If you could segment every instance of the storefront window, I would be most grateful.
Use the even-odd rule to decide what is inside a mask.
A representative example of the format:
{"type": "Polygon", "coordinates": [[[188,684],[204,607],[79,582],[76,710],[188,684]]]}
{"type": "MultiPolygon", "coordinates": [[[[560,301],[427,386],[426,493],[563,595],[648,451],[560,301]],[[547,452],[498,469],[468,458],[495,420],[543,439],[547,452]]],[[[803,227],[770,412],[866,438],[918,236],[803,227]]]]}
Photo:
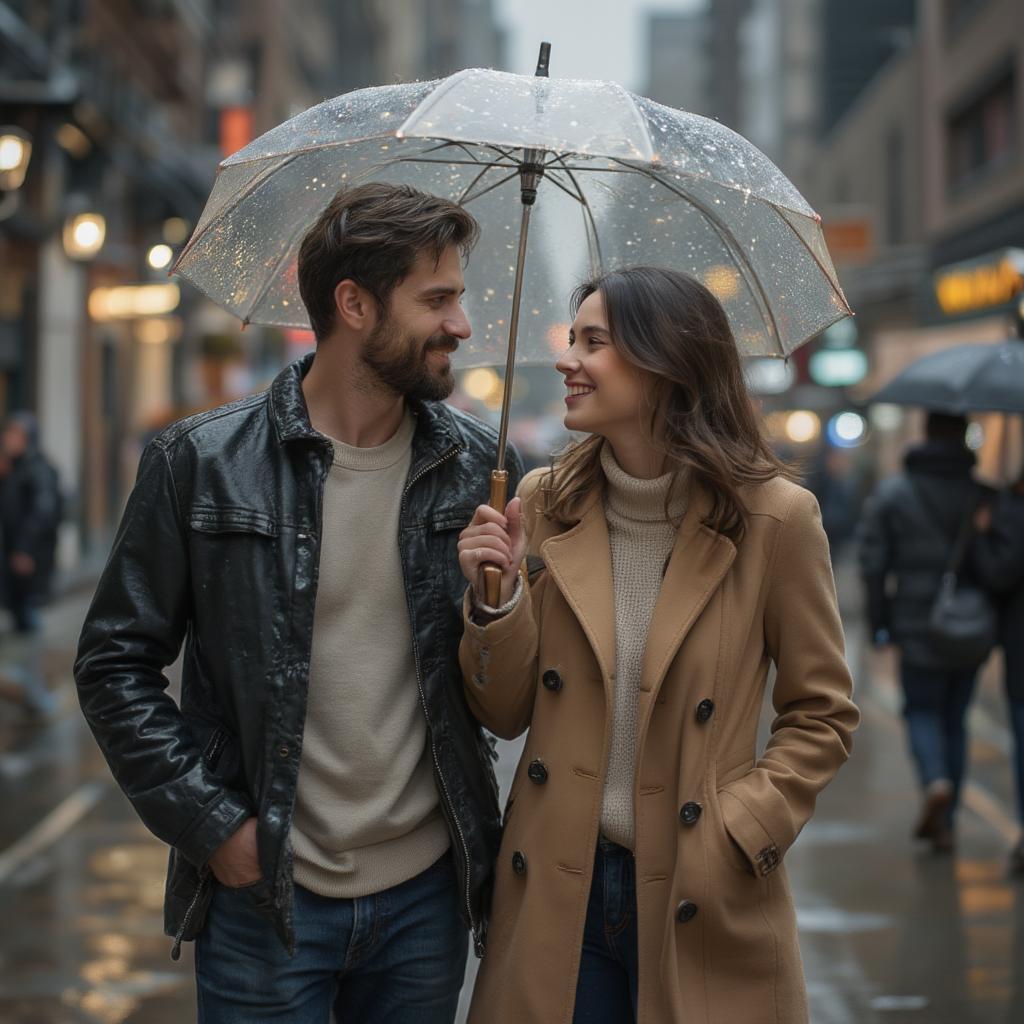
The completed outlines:
{"type": "Polygon", "coordinates": [[[949,120],[948,125],[949,183],[952,190],[958,191],[981,174],[1007,161],[1014,149],[1015,93],[1015,75],[1011,69],[949,120]]]}

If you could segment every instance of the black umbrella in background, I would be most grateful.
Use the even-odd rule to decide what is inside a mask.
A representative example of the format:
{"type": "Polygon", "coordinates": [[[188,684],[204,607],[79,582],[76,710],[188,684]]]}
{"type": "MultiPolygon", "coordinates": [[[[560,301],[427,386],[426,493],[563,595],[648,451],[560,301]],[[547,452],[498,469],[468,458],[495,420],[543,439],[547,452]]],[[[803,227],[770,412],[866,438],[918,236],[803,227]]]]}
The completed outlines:
{"type": "Polygon", "coordinates": [[[980,412],[1024,413],[1024,339],[1011,339],[1000,343],[959,345],[923,357],[906,368],[871,398],[870,402],[920,406],[930,410],[957,415],[980,412]]]}
{"type": "Polygon", "coordinates": [[[998,462],[1003,468],[1003,475],[1008,476],[1010,450],[1007,439],[1009,415],[1024,415],[1024,295],[1018,301],[1015,313],[1016,336],[1001,342],[958,345],[926,356],[909,365],[871,398],[869,402],[919,406],[927,410],[955,415],[967,415],[971,413],[1004,413],[1004,424],[1000,437],[998,462]]]}

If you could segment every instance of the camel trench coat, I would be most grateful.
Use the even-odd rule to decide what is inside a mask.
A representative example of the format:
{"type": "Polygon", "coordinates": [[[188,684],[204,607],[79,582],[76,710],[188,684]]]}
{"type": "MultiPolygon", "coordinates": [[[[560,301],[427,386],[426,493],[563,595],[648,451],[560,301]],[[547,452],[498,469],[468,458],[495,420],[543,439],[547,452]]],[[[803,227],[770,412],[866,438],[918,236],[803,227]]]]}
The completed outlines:
{"type": "MultiPolygon", "coordinates": [[[[828,549],[815,498],[797,485],[778,479],[746,491],[749,525],[739,546],[703,525],[710,499],[695,487],[669,560],[649,630],[640,681],[635,789],[635,849],[639,958],[639,1024],[800,1024],[808,1019],[795,916],[783,863],[786,852],[813,812],[816,797],[846,759],[860,714],[853,703],[828,549]],[[776,715],[769,744],[758,759],[755,735],[771,662],[777,669],[772,695],[776,715]]],[[[615,624],[610,547],[600,491],[590,497],[577,524],[568,528],[546,519],[539,510],[541,471],[534,471],[520,485],[529,552],[545,561],[511,613],[483,627],[468,621],[459,654],[468,702],[486,727],[506,739],[530,730],[508,799],[486,950],[471,1004],[470,1024],[571,1024],[588,899],[599,828],[615,672],[615,624]]]]}

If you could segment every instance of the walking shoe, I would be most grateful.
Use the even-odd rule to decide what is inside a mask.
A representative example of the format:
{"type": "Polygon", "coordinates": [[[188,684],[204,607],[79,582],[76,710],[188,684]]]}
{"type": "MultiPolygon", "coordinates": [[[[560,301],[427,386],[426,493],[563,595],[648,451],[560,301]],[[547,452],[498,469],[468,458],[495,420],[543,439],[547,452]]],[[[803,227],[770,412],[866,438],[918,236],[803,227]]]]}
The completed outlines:
{"type": "Polygon", "coordinates": [[[1014,877],[1024,877],[1024,838],[1021,839],[1011,852],[1009,860],[1009,874],[1014,877]]]}
{"type": "Polygon", "coordinates": [[[953,835],[949,817],[953,798],[952,783],[946,779],[936,779],[926,787],[922,810],[913,834],[915,838],[931,840],[934,850],[945,852],[953,848],[953,835]]]}

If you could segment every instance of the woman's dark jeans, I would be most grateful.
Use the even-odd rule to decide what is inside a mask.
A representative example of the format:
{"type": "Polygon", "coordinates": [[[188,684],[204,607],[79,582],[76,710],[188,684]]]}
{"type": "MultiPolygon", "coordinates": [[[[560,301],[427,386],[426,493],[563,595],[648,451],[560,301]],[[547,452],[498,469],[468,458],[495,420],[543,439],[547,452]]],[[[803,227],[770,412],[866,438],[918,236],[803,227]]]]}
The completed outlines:
{"type": "Polygon", "coordinates": [[[576,996],[573,1024],[628,1024],[636,1020],[638,967],[635,861],[630,851],[602,837],[598,844],[586,920],[576,996]]]}
{"type": "Polygon", "coordinates": [[[904,696],[904,713],[912,752],[922,786],[926,787],[937,779],[948,779],[953,785],[953,801],[950,808],[951,817],[958,801],[965,769],[967,745],[965,719],[976,681],[976,670],[945,671],[904,664],[901,668],[901,680],[904,696]]]}

